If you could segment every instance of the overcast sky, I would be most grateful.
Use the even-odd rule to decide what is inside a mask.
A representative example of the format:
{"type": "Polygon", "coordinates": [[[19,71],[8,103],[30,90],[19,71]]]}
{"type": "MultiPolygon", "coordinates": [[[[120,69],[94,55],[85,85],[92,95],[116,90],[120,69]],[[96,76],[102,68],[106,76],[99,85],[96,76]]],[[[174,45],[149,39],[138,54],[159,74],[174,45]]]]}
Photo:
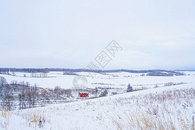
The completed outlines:
{"type": "Polygon", "coordinates": [[[195,0],[164,0],[160,1],[156,0],[90,0],[39,0],[0,0],[0,67],[44,67],[79,68],[85,68],[107,46],[112,40],[116,40],[124,50],[117,53],[115,57],[103,69],[186,69],[195,69],[195,0]]]}

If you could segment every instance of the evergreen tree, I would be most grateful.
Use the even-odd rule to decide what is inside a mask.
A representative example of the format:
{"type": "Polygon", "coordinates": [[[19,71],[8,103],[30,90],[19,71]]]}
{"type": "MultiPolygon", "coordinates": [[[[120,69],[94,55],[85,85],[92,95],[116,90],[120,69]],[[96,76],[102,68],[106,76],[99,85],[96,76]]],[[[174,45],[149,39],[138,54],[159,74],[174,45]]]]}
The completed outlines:
{"type": "Polygon", "coordinates": [[[107,96],[108,92],[107,89],[104,89],[100,95],[100,97],[107,96]]]}
{"type": "Polygon", "coordinates": [[[128,83],[127,92],[131,92],[133,89],[131,85],[129,84],[128,83]]]}

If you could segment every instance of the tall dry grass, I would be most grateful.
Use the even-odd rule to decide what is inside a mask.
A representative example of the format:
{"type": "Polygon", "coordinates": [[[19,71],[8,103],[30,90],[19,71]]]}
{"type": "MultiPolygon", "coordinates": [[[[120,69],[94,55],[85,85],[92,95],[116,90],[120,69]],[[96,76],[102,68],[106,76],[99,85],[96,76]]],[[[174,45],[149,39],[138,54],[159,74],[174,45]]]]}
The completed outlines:
{"type": "Polygon", "coordinates": [[[189,130],[194,128],[193,124],[194,124],[192,119],[194,106],[195,102],[195,91],[192,87],[191,89],[182,89],[170,90],[164,91],[160,93],[151,93],[142,95],[134,96],[130,97],[132,98],[121,98],[117,100],[117,105],[119,106],[122,104],[126,103],[126,106],[124,106],[123,113],[117,113],[110,118],[113,122],[116,127],[116,129],[135,129],[148,130],[152,129],[157,130],[173,130],[177,129],[186,130],[190,129],[189,130]],[[117,116],[119,116],[123,118],[119,120],[117,120],[117,116]],[[129,102],[125,101],[128,100],[129,102]]]}

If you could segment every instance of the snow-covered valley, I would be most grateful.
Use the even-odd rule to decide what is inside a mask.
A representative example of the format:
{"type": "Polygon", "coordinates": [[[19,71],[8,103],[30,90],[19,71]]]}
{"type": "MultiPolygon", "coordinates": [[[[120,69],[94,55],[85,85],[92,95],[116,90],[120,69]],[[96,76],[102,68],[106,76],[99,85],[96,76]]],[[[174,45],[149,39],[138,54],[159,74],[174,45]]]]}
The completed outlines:
{"type": "Polygon", "coordinates": [[[91,73],[85,72],[78,72],[77,75],[63,75],[63,72],[49,72],[47,76],[48,77],[31,77],[29,73],[16,72],[15,76],[10,75],[6,75],[0,74],[0,76],[4,77],[7,81],[9,84],[13,81],[22,82],[28,82],[32,85],[36,84],[41,87],[44,88],[53,88],[56,86],[60,86],[60,87],[65,89],[69,89],[73,87],[73,80],[75,77],[84,76],[87,78],[87,83],[88,81],[87,88],[104,87],[125,88],[126,88],[129,83],[135,87],[144,87],[151,88],[155,86],[156,84],[160,86],[163,84],[171,82],[176,83],[180,83],[182,82],[192,84],[190,83],[195,83],[195,72],[193,71],[185,71],[186,75],[182,76],[141,76],[147,74],[143,73],[130,73],[126,72],[108,73],[97,73],[89,72],[91,73]],[[92,74],[95,77],[91,77],[92,74]],[[25,73],[26,77],[23,76],[25,73]]]}
{"type": "MultiPolygon", "coordinates": [[[[143,90],[109,96],[92,99],[85,99],[73,102],[58,104],[49,104],[44,107],[39,107],[27,109],[10,111],[2,110],[0,113],[0,128],[11,130],[18,129],[22,130],[33,129],[73,130],[77,129],[100,130],[108,129],[109,130],[121,129],[125,130],[134,129],[159,129],[163,130],[174,129],[191,129],[195,126],[193,125],[194,121],[193,118],[195,115],[195,72],[185,72],[186,75],[182,76],[163,77],[153,76],[140,76],[143,74],[138,74],[122,72],[120,73],[98,74],[96,78],[87,77],[89,88],[94,88],[99,86],[103,87],[126,88],[129,83],[133,86],[133,89],[144,88],[143,90]],[[170,83],[171,81],[173,84],[166,86],[166,83],[170,83]],[[176,84],[182,82],[185,84],[176,84]]],[[[16,72],[16,76],[6,75],[2,75],[9,83],[13,80],[29,82],[31,84],[37,84],[42,87],[47,88],[53,88],[58,85],[64,88],[72,88],[72,81],[75,76],[73,75],[63,75],[60,73],[48,73],[48,78],[41,78],[21,77],[16,72]]],[[[88,75],[83,72],[78,75],[88,75]]]]}

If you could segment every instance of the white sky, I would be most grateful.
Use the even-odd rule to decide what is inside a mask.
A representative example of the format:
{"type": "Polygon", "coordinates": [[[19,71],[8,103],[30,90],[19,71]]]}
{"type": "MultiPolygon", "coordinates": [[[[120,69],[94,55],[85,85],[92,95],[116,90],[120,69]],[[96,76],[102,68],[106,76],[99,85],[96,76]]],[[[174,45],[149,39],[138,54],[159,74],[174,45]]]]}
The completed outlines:
{"type": "Polygon", "coordinates": [[[0,67],[50,67],[73,68],[85,68],[112,40],[116,40],[124,49],[115,55],[118,55],[103,69],[118,69],[122,68],[127,69],[195,69],[194,51],[195,45],[195,0],[165,0],[161,1],[155,0],[96,0],[76,0],[72,1],[62,0],[34,0],[30,1],[20,0],[0,0],[0,67]]]}

